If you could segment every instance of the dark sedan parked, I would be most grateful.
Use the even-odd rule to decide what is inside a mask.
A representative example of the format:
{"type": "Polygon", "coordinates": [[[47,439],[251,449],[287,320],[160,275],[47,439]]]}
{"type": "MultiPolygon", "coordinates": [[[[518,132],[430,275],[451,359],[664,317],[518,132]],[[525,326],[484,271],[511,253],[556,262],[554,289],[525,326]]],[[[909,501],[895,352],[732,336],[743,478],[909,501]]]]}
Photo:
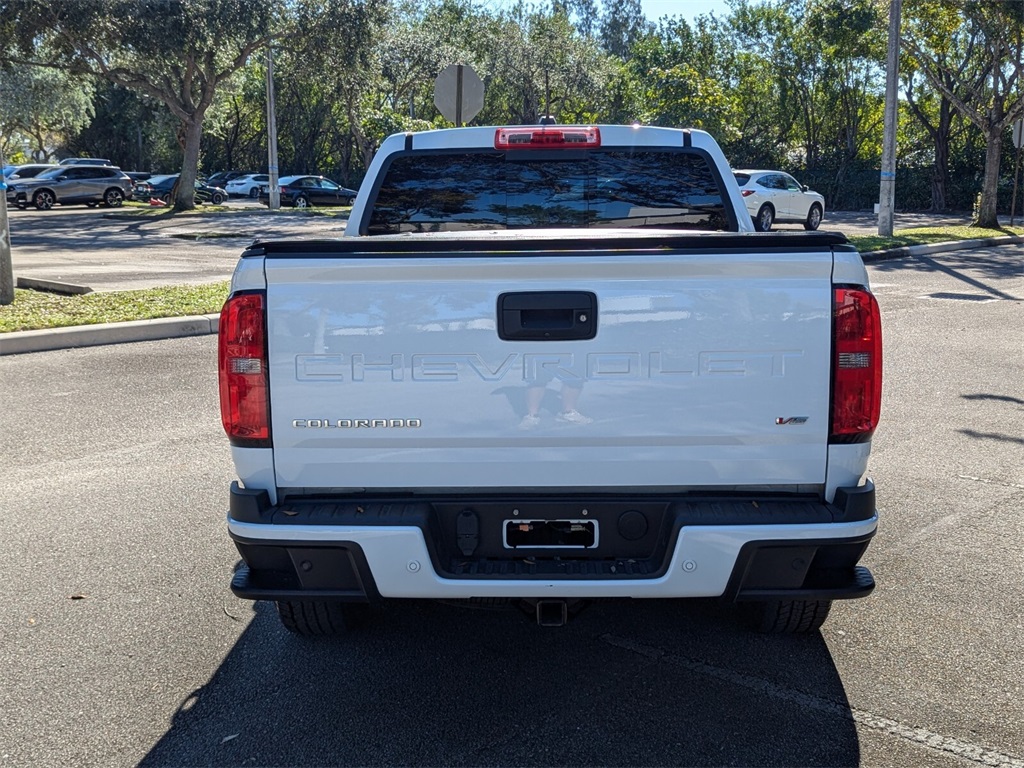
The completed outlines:
{"type": "MultiPolygon", "coordinates": [[[[302,208],[317,206],[350,205],[357,194],[355,190],[343,187],[325,177],[319,176],[298,175],[284,177],[279,180],[280,196],[281,205],[302,208]]],[[[260,194],[260,202],[269,206],[269,192],[264,188],[260,194]]]]}
{"type": "MultiPolygon", "coordinates": [[[[145,200],[157,198],[165,202],[169,202],[168,198],[180,174],[153,176],[149,180],[136,184],[136,192],[140,199],[145,200]]],[[[228,194],[223,188],[195,182],[195,195],[197,202],[219,205],[228,199],[228,194]]]]}

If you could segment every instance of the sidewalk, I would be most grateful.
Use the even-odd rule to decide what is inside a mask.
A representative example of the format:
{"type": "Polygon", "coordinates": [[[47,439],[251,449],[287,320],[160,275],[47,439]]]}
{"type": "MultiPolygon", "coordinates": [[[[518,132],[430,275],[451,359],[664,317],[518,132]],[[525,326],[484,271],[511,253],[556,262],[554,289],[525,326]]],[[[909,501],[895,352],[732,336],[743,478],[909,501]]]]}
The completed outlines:
{"type": "MultiPolygon", "coordinates": [[[[51,329],[0,333],[0,355],[16,354],[119,343],[156,340],[218,333],[219,315],[207,315],[167,318],[120,323],[101,324],[51,329]]],[[[861,253],[864,263],[873,263],[887,260],[1011,244],[1024,244],[1024,236],[1009,235],[1005,236],[902,247],[888,250],[861,253]]]]}

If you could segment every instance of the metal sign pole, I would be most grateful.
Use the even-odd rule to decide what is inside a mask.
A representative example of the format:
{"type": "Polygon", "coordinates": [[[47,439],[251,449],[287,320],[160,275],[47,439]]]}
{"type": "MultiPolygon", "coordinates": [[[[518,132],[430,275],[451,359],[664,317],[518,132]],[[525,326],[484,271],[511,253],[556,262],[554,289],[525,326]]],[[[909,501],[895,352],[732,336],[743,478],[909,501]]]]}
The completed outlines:
{"type": "Polygon", "coordinates": [[[456,100],[455,111],[456,117],[455,121],[456,127],[462,127],[463,123],[462,113],[463,115],[463,64],[458,64],[456,72],[456,100]]]}

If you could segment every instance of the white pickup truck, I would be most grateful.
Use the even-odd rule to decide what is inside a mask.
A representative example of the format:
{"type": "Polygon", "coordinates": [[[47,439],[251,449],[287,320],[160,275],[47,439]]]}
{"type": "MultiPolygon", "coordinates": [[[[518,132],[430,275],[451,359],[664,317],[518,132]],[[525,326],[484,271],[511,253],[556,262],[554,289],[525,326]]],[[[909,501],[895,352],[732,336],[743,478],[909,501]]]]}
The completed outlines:
{"type": "Polygon", "coordinates": [[[222,416],[240,481],[231,487],[228,530],[243,558],[231,587],[240,598],[275,601],[285,627],[302,635],[336,634],[389,597],[525,604],[541,625],[561,625],[581,602],[599,598],[717,598],[750,604],[757,626],[765,632],[807,632],[821,627],[833,600],[866,596],[875,582],[859,561],[876,529],[875,490],[865,472],[881,399],[881,321],[862,261],[842,234],[798,231],[756,234],[726,160],[713,138],[702,131],[604,125],[467,128],[392,136],[383,143],[357,196],[344,239],[257,242],[241,256],[220,321],[219,361],[222,416]]]}

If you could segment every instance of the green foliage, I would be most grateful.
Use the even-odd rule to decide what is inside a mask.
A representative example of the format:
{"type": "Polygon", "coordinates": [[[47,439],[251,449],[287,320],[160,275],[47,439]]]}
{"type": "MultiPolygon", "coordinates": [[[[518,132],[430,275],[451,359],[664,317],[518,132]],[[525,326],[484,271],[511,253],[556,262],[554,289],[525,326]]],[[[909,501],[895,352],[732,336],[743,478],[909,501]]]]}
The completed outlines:
{"type": "Polygon", "coordinates": [[[981,203],[977,213],[977,224],[995,226],[998,205],[1000,172],[1005,134],[1014,121],[1024,116],[1024,94],[1019,86],[1024,70],[1022,66],[1022,28],[1024,17],[1019,4],[976,0],[955,3],[950,0],[908,0],[905,44],[911,64],[935,90],[983,135],[986,147],[981,203]]]}
{"type": "Polygon", "coordinates": [[[94,81],[90,78],[75,76],[55,68],[36,66],[18,66],[3,72],[0,78],[0,104],[4,105],[0,118],[0,135],[9,136],[16,134],[29,142],[30,148],[48,158],[54,148],[65,144],[67,140],[89,123],[94,111],[94,81]]]}
{"type": "Polygon", "coordinates": [[[643,14],[640,0],[605,0],[600,18],[599,37],[604,50],[615,56],[625,59],[630,57],[634,45],[650,31],[650,24],[643,14]]]}
{"type": "MultiPolygon", "coordinates": [[[[91,72],[110,82],[91,93],[74,85],[70,90],[96,113],[93,122],[76,134],[75,124],[53,129],[45,142],[143,169],[261,170],[267,168],[266,42],[274,38],[280,173],[319,172],[355,187],[386,134],[446,125],[433,103],[433,80],[448,63],[473,65],[485,82],[485,104],[474,124],[532,123],[548,111],[564,122],[630,122],[704,128],[720,142],[734,167],[776,167],[799,174],[825,194],[827,206],[870,207],[877,197],[888,4],[874,0],[731,0],[729,13],[699,17],[692,23],[668,16],[651,25],[637,0],[518,0],[497,4],[457,0],[0,0],[0,63],[32,60],[55,64],[46,71],[68,80],[68,72],[91,72]]],[[[1024,109],[1016,94],[1023,5],[986,0],[905,0],[897,199],[903,207],[968,208],[983,182],[1004,209],[1009,165],[1005,125],[1024,109]],[[1005,150],[993,174],[980,173],[993,141],[1005,150]]],[[[0,139],[10,151],[10,115],[0,115],[0,139]]]]}
{"type": "Polygon", "coordinates": [[[485,107],[476,121],[480,124],[535,124],[542,115],[550,113],[563,122],[586,122],[592,120],[603,97],[604,85],[612,75],[613,68],[595,39],[581,35],[564,11],[532,10],[520,5],[511,10],[497,13],[484,23],[477,63],[485,84],[485,107]]]}

